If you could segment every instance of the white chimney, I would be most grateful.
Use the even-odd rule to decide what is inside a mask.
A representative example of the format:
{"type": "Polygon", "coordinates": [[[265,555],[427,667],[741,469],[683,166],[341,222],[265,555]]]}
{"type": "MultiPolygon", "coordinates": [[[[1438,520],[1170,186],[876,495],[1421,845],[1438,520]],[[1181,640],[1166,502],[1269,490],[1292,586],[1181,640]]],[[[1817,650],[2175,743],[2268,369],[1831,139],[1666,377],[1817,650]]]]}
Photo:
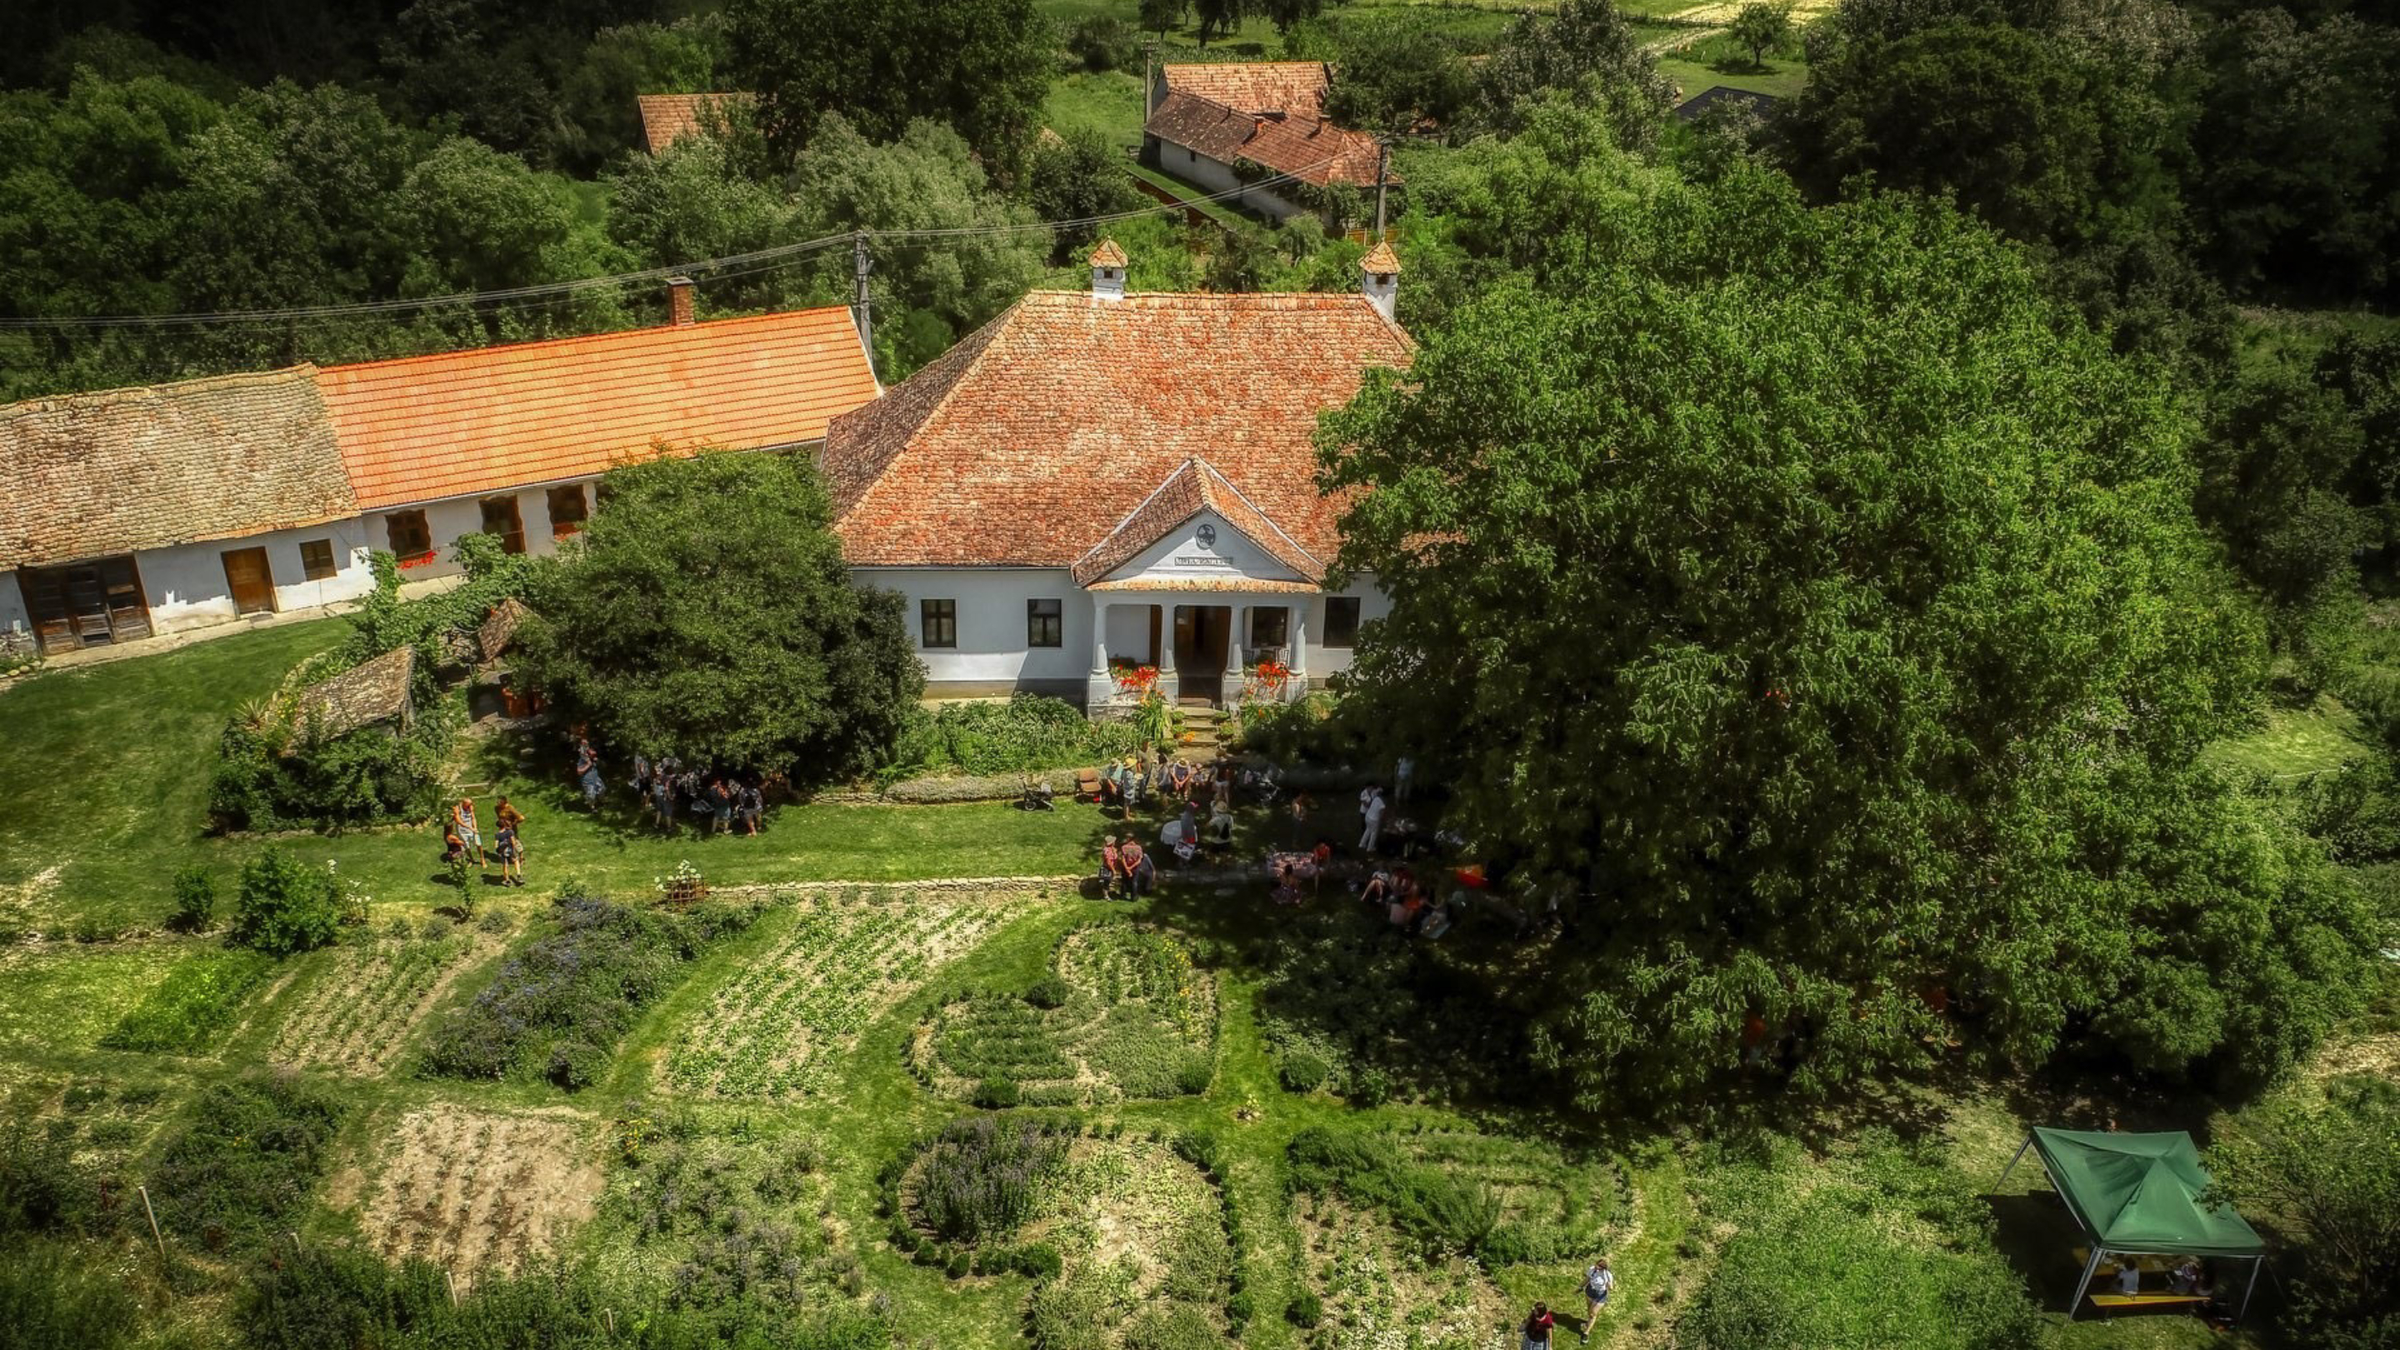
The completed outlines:
{"type": "Polygon", "coordinates": [[[1092,271],[1092,294],[1095,301],[1114,301],[1124,298],[1126,286],[1127,255],[1113,239],[1104,239],[1089,258],[1092,271]]]}
{"type": "Polygon", "coordinates": [[[1386,239],[1378,243],[1362,259],[1362,293],[1387,320],[1395,318],[1397,279],[1402,265],[1386,239]]]}

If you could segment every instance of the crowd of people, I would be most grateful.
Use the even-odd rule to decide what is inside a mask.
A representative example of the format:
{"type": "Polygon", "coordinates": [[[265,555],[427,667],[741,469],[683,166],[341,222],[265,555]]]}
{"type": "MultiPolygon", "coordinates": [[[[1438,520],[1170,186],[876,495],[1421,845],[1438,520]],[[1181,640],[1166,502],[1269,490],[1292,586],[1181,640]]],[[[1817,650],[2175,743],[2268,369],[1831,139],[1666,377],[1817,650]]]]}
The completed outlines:
{"type": "Polygon", "coordinates": [[[646,815],[663,830],[673,830],[678,817],[702,824],[708,832],[718,834],[739,833],[750,836],[758,835],[763,815],[764,779],[756,773],[728,773],[687,766],[671,755],[654,763],[638,753],[634,759],[632,787],[646,815]]]}

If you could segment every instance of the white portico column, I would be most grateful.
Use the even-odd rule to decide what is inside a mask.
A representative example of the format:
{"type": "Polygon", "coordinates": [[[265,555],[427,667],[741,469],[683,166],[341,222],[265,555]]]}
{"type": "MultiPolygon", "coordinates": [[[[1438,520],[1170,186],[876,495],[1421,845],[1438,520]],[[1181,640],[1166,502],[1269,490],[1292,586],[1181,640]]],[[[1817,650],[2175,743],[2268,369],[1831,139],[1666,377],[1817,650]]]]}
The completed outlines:
{"type": "Polygon", "coordinates": [[[1093,596],[1092,601],[1092,627],[1094,650],[1092,667],[1087,676],[1087,714],[1097,713],[1109,704],[1115,693],[1114,683],[1109,671],[1107,645],[1107,623],[1112,606],[1093,596]]]}
{"type": "Polygon", "coordinates": [[[1306,659],[1307,622],[1311,602],[1306,597],[1289,607],[1287,631],[1290,648],[1289,668],[1292,676],[1284,694],[1287,700],[1295,700],[1306,695],[1308,691],[1306,659]]]}
{"type": "Polygon", "coordinates": [[[1230,628],[1227,643],[1227,665],[1221,697],[1223,702],[1230,705],[1238,702],[1247,679],[1247,671],[1244,659],[1245,646],[1248,636],[1248,605],[1228,605],[1230,628]]]}
{"type": "Polygon", "coordinates": [[[1173,606],[1161,604],[1158,609],[1160,639],[1158,657],[1159,676],[1158,691],[1171,706],[1179,698],[1179,678],[1175,655],[1173,606]]]}

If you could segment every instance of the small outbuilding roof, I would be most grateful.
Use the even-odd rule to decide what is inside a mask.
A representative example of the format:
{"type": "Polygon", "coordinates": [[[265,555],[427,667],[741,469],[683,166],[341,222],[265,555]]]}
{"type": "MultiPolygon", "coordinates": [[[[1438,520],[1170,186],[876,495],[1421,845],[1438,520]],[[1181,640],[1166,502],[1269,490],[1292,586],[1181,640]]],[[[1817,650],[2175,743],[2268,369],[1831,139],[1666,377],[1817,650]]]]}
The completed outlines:
{"type": "Polygon", "coordinates": [[[506,598],[489,613],[478,629],[477,638],[478,658],[484,662],[494,661],[511,645],[523,623],[532,616],[532,611],[512,595],[506,598]]]}
{"type": "MultiPolygon", "coordinates": [[[[1145,133],[1224,164],[1245,160],[1318,187],[1336,182],[1368,186],[1375,184],[1380,152],[1372,136],[1333,124],[1314,113],[1256,114],[1195,94],[1171,91],[1145,122],[1145,133]]],[[[1402,179],[1387,170],[1385,181],[1396,186],[1402,179]]]]}
{"type": "Polygon", "coordinates": [[[386,721],[406,721],[411,713],[410,692],[415,656],[412,646],[403,645],[303,690],[298,704],[303,724],[313,726],[318,735],[335,737],[386,721]]]}
{"type": "Polygon", "coordinates": [[[74,560],[315,525],[359,513],[312,366],[30,400],[0,407],[0,569],[74,560]]]}
{"type": "Polygon", "coordinates": [[[2204,1204],[2201,1198],[2212,1184],[2190,1135],[2184,1132],[2126,1133],[2035,1128],[2031,1140],[2060,1196],[2097,1247],[2113,1252],[2241,1257],[2263,1255],[2264,1243],[2247,1222],[2228,1206],[2204,1204]]]}
{"type": "Polygon", "coordinates": [[[647,149],[654,154],[661,153],[678,140],[707,131],[710,113],[756,104],[756,94],[730,91],[692,94],[645,94],[637,96],[647,149]]]}
{"type": "Polygon", "coordinates": [[[1763,116],[1770,114],[1779,100],[1771,94],[1719,85],[1709,88],[1673,108],[1674,116],[1687,122],[1696,120],[1714,108],[1747,108],[1763,116]]]}

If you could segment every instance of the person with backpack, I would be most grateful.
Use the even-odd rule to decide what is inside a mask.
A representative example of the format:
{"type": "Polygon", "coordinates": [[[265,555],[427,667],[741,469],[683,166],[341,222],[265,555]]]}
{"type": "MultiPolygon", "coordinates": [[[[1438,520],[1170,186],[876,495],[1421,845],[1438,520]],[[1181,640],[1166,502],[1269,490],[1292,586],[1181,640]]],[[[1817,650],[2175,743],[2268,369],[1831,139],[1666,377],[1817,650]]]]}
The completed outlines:
{"type": "Polygon", "coordinates": [[[1615,1278],[1606,1257],[1599,1257],[1585,1270],[1583,1290],[1587,1303],[1587,1312],[1581,1332],[1581,1340],[1588,1342],[1590,1332],[1599,1314],[1606,1306],[1615,1284],[1615,1278]]]}

